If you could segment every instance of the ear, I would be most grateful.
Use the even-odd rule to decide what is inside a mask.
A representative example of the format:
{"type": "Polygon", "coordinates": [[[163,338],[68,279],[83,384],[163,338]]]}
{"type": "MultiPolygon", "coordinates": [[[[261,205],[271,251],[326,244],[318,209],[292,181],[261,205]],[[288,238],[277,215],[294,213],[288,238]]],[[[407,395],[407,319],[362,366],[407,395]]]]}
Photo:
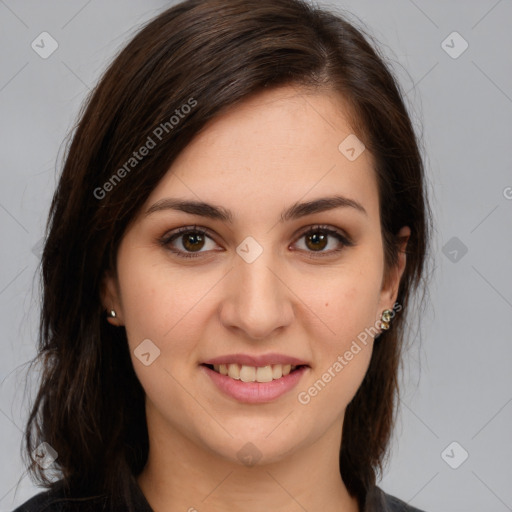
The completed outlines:
{"type": "Polygon", "coordinates": [[[117,278],[110,270],[106,270],[102,278],[100,294],[103,307],[107,312],[107,320],[111,325],[118,326],[123,325],[123,317],[118,283],[117,278]],[[111,318],[110,314],[111,310],[115,310],[116,316],[111,318]]]}
{"type": "Polygon", "coordinates": [[[387,279],[384,279],[380,295],[378,317],[379,319],[383,310],[388,309],[392,310],[397,298],[400,281],[406,266],[406,255],[405,251],[411,232],[409,226],[403,226],[398,234],[398,238],[400,239],[398,259],[397,263],[393,268],[389,269],[387,279]]]}

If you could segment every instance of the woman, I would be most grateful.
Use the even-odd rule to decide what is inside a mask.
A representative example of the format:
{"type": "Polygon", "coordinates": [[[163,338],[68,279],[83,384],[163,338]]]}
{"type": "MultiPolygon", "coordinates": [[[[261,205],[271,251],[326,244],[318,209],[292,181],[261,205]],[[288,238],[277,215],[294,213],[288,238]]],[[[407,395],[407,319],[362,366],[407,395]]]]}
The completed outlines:
{"type": "Polygon", "coordinates": [[[395,79],[363,34],[341,17],[296,0],[188,0],[169,9],[147,24],[115,59],[88,100],[68,150],[63,172],[52,202],[42,263],[43,291],[39,354],[45,372],[27,425],[26,454],[30,471],[47,489],[16,510],[152,510],[227,511],[234,510],[417,511],[375,485],[384,463],[396,411],[398,370],[409,298],[422,281],[428,244],[430,219],[419,146],[395,79]],[[60,471],[57,483],[48,479],[51,468],[60,471]]]}

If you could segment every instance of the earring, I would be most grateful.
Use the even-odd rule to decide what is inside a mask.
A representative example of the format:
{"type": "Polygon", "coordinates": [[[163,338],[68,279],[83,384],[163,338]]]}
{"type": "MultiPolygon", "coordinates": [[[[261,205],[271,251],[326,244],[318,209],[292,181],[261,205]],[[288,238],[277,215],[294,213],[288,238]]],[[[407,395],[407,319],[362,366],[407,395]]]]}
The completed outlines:
{"type": "Polygon", "coordinates": [[[387,309],[382,312],[381,317],[381,326],[382,330],[388,330],[390,327],[390,322],[392,318],[392,316],[391,316],[393,312],[392,310],[387,309]]]}
{"type": "Polygon", "coordinates": [[[117,316],[115,310],[111,309],[113,310],[110,310],[109,316],[113,318],[115,318],[117,316]]]}

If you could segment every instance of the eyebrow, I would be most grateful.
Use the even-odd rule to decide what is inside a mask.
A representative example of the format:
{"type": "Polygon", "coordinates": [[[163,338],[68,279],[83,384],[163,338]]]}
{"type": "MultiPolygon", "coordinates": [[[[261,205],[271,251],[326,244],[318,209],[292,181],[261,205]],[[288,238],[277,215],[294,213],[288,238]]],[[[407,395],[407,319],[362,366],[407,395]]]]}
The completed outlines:
{"type": "MultiPolygon", "coordinates": [[[[232,223],[234,218],[233,212],[223,207],[214,205],[199,201],[189,200],[183,200],[171,198],[165,198],[153,204],[145,213],[146,216],[155,212],[170,209],[222,221],[225,223],[232,223]]],[[[361,213],[367,216],[368,215],[364,207],[358,201],[338,195],[334,196],[321,198],[309,202],[297,203],[286,209],[281,213],[280,220],[282,222],[298,219],[305,216],[338,208],[352,208],[361,213]]]]}

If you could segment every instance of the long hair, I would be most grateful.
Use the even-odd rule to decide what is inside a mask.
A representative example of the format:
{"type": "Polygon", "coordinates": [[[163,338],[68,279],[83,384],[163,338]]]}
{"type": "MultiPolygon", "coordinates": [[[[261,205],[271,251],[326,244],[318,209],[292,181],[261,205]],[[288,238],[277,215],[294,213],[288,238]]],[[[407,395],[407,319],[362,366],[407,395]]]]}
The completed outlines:
{"type": "Polygon", "coordinates": [[[370,37],[339,14],[313,6],[302,0],[187,0],[168,9],[144,25],[113,60],[84,104],[66,150],[63,168],[50,208],[41,265],[41,288],[42,302],[36,362],[42,365],[40,383],[27,423],[24,448],[29,471],[38,484],[48,488],[56,485],[30,455],[44,441],[59,454],[54,463],[69,493],[105,493],[129,502],[129,485],[144,467],[149,452],[143,390],[133,370],[124,327],[114,327],[107,323],[100,299],[101,279],[107,269],[115,271],[116,253],[125,230],[181,151],[217,115],[261,91],[288,84],[319,91],[335,91],[348,102],[352,128],[374,157],[378,189],[386,273],[398,260],[398,231],[404,224],[411,228],[405,268],[396,301],[403,307],[389,330],[376,339],[369,367],[361,386],[345,411],[339,469],[348,490],[363,503],[366,491],[373,486],[382,467],[393,428],[399,390],[398,377],[409,297],[422,281],[428,245],[430,216],[419,144],[395,77],[377,48],[369,42],[370,37]],[[143,159],[132,155],[151,139],[154,146],[143,159]]]}

